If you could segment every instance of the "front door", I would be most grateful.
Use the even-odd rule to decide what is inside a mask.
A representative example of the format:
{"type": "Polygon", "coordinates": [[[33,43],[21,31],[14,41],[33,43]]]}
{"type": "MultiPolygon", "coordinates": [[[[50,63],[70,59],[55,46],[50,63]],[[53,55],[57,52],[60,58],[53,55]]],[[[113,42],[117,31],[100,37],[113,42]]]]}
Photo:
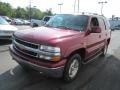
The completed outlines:
{"type": "Polygon", "coordinates": [[[87,54],[86,52],[87,56],[86,60],[91,57],[95,55],[96,53],[100,51],[99,46],[100,48],[99,42],[100,44],[100,38],[99,40],[101,33],[92,33],[92,27],[98,26],[99,28],[99,23],[97,18],[96,17],[92,17],[88,25],[89,25],[89,32],[90,32],[86,37],[86,41],[87,41],[86,45],[87,43],[86,48],[87,54]]]}

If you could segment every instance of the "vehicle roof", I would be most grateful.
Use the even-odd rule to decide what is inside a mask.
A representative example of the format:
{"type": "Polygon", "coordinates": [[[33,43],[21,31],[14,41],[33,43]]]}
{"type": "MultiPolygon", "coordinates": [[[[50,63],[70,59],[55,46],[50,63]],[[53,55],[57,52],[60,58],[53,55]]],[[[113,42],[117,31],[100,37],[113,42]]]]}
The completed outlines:
{"type": "Polygon", "coordinates": [[[97,18],[101,17],[99,18],[105,18],[105,16],[96,14],[55,14],[58,15],[82,15],[90,17],[99,17],[97,18]]]}

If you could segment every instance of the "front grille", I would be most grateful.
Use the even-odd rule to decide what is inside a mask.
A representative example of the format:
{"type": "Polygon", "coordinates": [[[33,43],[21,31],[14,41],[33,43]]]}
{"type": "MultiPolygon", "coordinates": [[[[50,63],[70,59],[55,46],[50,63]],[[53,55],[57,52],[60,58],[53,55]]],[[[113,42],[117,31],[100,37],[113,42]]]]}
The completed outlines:
{"type": "Polygon", "coordinates": [[[16,45],[14,45],[15,50],[16,50],[21,53],[31,56],[36,57],[38,56],[38,54],[34,52],[26,50],[22,50],[16,45]]]}
{"type": "Polygon", "coordinates": [[[30,56],[34,57],[38,57],[38,52],[37,51],[39,47],[39,46],[40,45],[36,44],[26,41],[22,40],[14,37],[13,40],[13,45],[16,50],[17,51],[30,56]]]}
{"type": "Polygon", "coordinates": [[[30,43],[30,42],[25,41],[15,38],[15,41],[23,45],[31,48],[38,49],[38,45],[30,43]]]}

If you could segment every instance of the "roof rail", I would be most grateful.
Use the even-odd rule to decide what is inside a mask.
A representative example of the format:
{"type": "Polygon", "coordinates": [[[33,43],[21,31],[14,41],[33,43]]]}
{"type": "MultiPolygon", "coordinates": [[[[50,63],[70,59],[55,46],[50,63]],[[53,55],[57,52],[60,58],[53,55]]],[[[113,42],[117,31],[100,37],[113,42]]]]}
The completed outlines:
{"type": "Polygon", "coordinates": [[[84,14],[93,15],[99,15],[97,13],[85,12],[81,12],[84,16],[84,14]]]}
{"type": "Polygon", "coordinates": [[[75,13],[77,14],[88,15],[96,15],[103,16],[105,15],[100,15],[97,13],[85,12],[78,12],[80,13],[75,13]]]}

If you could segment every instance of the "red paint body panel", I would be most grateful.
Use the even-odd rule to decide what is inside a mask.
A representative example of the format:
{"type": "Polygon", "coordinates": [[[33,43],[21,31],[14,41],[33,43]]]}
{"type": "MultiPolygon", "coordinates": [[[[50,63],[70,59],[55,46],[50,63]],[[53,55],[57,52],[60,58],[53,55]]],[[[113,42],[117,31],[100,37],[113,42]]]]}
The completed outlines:
{"type": "Polygon", "coordinates": [[[49,68],[54,68],[62,66],[64,66],[64,64],[65,64],[67,60],[65,59],[58,62],[55,62],[47,61],[43,59],[34,58],[19,52],[14,49],[12,45],[10,47],[10,52],[14,54],[18,57],[29,62],[42,66],[49,68]]]}
{"type": "Polygon", "coordinates": [[[70,30],[61,29],[55,28],[40,27],[37,27],[39,28],[35,28],[30,30],[22,30],[15,33],[14,35],[19,38],[23,40],[29,41],[34,43],[41,44],[41,42],[43,42],[47,44],[48,44],[54,44],[49,42],[49,43],[47,42],[54,39],[57,39],[70,37],[78,33],[78,32],[70,30]]]}

